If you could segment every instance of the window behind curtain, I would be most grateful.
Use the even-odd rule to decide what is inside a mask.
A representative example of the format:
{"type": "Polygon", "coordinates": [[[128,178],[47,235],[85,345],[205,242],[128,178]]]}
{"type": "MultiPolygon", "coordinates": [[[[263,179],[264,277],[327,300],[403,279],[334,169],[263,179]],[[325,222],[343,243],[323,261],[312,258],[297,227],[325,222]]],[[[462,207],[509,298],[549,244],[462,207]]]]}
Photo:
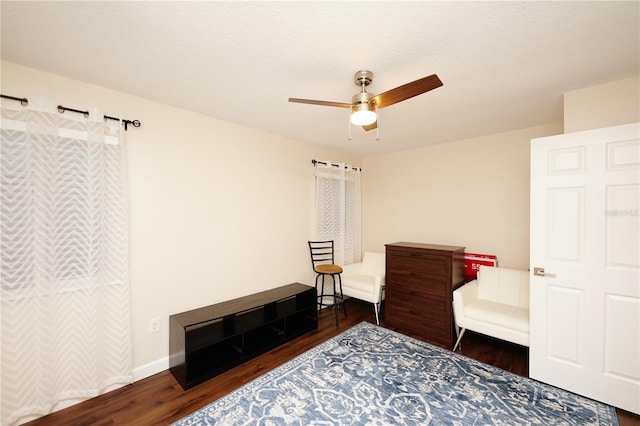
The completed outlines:
{"type": "Polygon", "coordinates": [[[87,118],[80,114],[58,112],[54,101],[31,97],[28,108],[12,101],[2,101],[0,133],[0,220],[1,370],[2,425],[30,419],[49,413],[61,404],[65,405],[95,396],[114,387],[131,382],[131,345],[129,311],[127,216],[124,139],[119,122],[108,123],[94,110],[87,118]]]}
{"type": "Polygon", "coordinates": [[[361,211],[360,170],[344,164],[335,164],[325,161],[326,164],[316,163],[316,182],[315,239],[320,240],[335,240],[335,263],[342,265],[359,262],[361,258],[361,211]]]}

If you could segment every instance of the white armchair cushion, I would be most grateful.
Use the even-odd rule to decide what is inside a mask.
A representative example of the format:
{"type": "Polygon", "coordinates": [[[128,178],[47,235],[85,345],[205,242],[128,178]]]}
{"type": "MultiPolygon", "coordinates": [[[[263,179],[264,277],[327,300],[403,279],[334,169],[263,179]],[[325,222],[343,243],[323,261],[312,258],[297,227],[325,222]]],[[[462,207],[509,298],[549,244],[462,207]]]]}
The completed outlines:
{"type": "Polygon", "coordinates": [[[479,284],[478,291],[478,299],[490,300],[529,309],[529,275],[527,271],[504,268],[489,267],[480,265],[477,280],[479,284]]]}
{"type": "Polygon", "coordinates": [[[494,325],[527,333],[529,333],[529,310],[510,305],[483,299],[476,299],[465,308],[465,316],[470,319],[480,320],[494,325]]]}
{"type": "Polygon", "coordinates": [[[385,253],[369,252],[365,252],[363,257],[362,264],[361,272],[363,275],[376,276],[382,281],[384,280],[385,272],[385,253]]]}

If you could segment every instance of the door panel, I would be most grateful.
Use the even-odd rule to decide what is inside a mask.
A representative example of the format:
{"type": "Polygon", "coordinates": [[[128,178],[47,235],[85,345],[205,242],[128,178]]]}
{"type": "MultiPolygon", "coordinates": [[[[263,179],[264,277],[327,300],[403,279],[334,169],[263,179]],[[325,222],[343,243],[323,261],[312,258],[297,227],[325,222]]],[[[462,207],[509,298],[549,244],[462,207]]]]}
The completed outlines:
{"type": "Polygon", "coordinates": [[[584,319],[584,305],[583,292],[579,290],[555,285],[551,285],[548,289],[548,317],[547,322],[548,326],[555,326],[554,330],[547,330],[546,334],[549,338],[547,357],[556,361],[570,364],[574,367],[580,368],[584,361],[582,356],[584,343],[583,327],[584,319]]]}
{"type": "Polygon", "coordinates": [[[620,268],[636,270],[640,267],[640,248],[637,243],[637,237],[640,233],[638,209],[640,185],[608,185],[606,189],[606,223],[607,257],[606,264],[608,268],[620,268]]]}
{"type": "Polygon", "coordinates": [[[548,209],[549,213],[548,222],[549,234],[548,247],[549,259],[555,262],[568,262],[582,265],[584,257],[583,249],[584,245],[584,188],[565,188],[549,189],[548,194],[548,209]]]}
{"type": "Polygon", "coordinates": [[[609,294],[606,299],[605,312],[605,340],[604,373],[614,379],[636,382],[640,376],[640,354],[638,350],[638,345],[629,344],[629,336],[638,336],[640,332],[640,326],[638,322],[640,315],[640,303],[638,298],[609,294]],[[628,350],[618,350],[618,348],[625,348],[628,350]]]}

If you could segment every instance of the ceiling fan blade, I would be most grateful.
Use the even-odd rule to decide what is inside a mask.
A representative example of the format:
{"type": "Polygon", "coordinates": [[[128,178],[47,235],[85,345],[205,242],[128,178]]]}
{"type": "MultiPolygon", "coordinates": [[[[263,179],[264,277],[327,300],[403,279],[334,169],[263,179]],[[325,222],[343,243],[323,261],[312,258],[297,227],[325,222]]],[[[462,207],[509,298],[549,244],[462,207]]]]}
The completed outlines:
{"type": "Polygon", "coordinates": [[[353,104],[347,103],[336,102],[326,101],[314,100],[294,98],[289,98],[289,102],[309,104],[325,106],[339,107],[346,108],[351,108],[353,104]]]}
{"type": "Polygon", "coordinates": [[[368,131],[373,130],[377,128],[377,121],[374,122],[374,123],[367,125],[363,125],[362,128],[366,131],[368,131]]]}
{"type": "Polygon", "coordinates": [[[378,108],[384,108],[399,102],[413,97],[442,86],[443,84],[436,74],[433,74],[384,92],[373,97],[372,99],[376,104],[378,108]]]}

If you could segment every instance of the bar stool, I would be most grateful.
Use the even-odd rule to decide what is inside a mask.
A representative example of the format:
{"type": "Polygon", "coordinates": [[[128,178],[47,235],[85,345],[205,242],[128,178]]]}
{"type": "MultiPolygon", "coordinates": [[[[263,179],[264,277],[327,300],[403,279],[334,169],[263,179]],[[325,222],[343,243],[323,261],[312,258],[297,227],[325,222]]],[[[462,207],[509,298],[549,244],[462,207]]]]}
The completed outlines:
{"type": "Polygon", "coordinates": [[[338,314],[339,306],[342,305],[346,318],[347,314],[342,289],[341,274],[343,271],[342,267],[334,263],[334,240],[326,241],[308,241],[313,269],[317,273],[315,283],[316,293],[318,293],[319,278],[322,277],[322,280],[318,297],[318,310],[325,306],[332,306],[335,311],[336,328],[339,329],[339,318],[338,314]],[[331,276],[333,287],[333,294],[324,294],[325,276],[331,276]],[[329,303],[325,302],[325,296],[333,296],[333,303],[329,303]],[[338,284],[336,287],[336,280],[338,284]]]}

